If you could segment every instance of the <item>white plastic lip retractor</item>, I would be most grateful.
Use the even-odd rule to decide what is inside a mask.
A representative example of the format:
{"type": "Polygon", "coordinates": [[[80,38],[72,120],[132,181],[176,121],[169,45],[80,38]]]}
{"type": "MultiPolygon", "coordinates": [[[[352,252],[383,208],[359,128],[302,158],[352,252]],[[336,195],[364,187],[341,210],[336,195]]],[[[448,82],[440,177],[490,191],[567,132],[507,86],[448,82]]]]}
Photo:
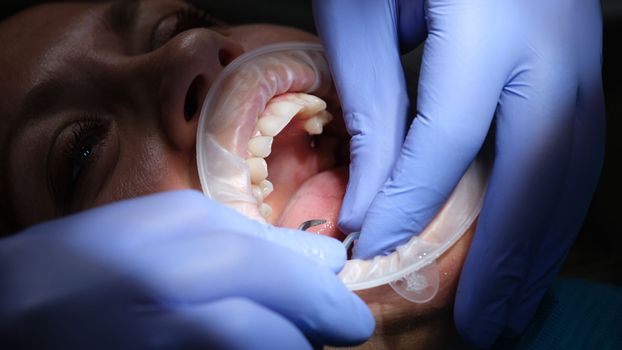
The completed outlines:
{"type": "Polygon", "coordinates": [[[242,54],[225,67],[211,86],[206,96],[198,121],[196,149],[197,155],[197,165],[201,186],[205,195],[254,219],[263,220],[257,208],[257,201],[252,194],[251,181],[246,159],[237,153],[234,145],[239,145],[243,128],[239,127],[239,118],[252,110],[252,106],[259,106],[259,100],[264,99],[266,104],[272,96],[287,92],[282,90],[293,83],[293,74],[283,74],[291,69],[299,69],[314,78],[296,82],[297,92],[321,95],[331,89],[332,83],[329,66],[320,44],[299,42],[284,42],[265,46],[242,54]]]}
{"type": "MultiPolygon", "coordinates": [[[[478,216],[481,209],[485,192],[487,176],[487,168],[485,162],[478,158],[471,165],[444,206],[435,218],[421,234],[412,238],[409,242],[397,248],[396,251],[386,256],[378,256],[369,260],[361,260],[355,259],[347,261],[339,276],[347,287],[351,290],[363,290],[386,284],[390,285],[394,291],[407,300],[417,303],[424,303],[430,301],[438,292],[440,278],[436,260],[448,250],[469,228],[478,216]]],[[[343,242],[348,250],[358,237],[358,232],[352,232],[343,242]]]]}

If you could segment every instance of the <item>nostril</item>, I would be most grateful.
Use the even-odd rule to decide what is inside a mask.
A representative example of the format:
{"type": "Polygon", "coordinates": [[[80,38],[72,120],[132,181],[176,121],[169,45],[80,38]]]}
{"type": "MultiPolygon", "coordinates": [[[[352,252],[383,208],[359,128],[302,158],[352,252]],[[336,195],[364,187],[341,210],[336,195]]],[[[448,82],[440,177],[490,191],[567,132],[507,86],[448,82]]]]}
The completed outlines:
{"type": "Polygon", "coordinates": [[[184,109],[184,117],[186,121],[191,121],[196,114],[199,106],[198,105],[199,98],[198,95],[199,91],[199,87],[201,79],[200,77],[196,77],[192,82],[189,88],[185,98],[184,109]]]}
{"type": "Polygon", "coordinates": [[[235,59],[235,55],[231,52],[229,50],[221,49],[218,53],[218,58],[221,65],[223,67],[227,66],[230,63],[235,59]]]}

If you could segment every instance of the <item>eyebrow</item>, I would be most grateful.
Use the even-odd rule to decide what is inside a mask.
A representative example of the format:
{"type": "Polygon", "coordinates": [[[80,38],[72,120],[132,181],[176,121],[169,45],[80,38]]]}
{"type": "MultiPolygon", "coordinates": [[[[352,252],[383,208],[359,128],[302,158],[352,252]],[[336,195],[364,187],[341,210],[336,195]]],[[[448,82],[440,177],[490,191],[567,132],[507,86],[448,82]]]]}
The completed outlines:
{"type": "Polygon", "coordinates": [[[105,13],[103,19],[105,26],[120,36],[124,37],[130,34],[136,24],[136,19],[140,5],[140,1],[136,0],[117,0],[112,3],[105,13]]]}
{"type": "Polygon", "coordinates": [[[34,86],[27,94],[24,98],[16,118],[17,126],[14,130],[19,129],[19,126],[41,119],[57,111],[62,106],[62,102],[60,98],[61,92],[69,86],[74,84],[70,79],[57,79],[51,78],[43,81],[34,86]]]}

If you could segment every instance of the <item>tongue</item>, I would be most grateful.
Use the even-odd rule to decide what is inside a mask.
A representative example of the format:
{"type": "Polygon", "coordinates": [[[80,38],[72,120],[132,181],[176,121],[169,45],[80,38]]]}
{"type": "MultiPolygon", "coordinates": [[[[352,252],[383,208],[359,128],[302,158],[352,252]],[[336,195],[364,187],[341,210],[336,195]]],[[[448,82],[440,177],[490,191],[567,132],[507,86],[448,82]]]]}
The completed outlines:
{"type": "Polygon", "coordinates": [[[337,219],[345,191],[347,180],[347,171],[345,167],[339,167],[321,172],[307,180],[296,192],[291,198],[281,216],[278,226],[294,228],[298,227],[302,222],[313,219],[323,219],[328,221],[324,224],[307,229],[309,231],[343,240],[344,236],[337,228],[337,219]]]}

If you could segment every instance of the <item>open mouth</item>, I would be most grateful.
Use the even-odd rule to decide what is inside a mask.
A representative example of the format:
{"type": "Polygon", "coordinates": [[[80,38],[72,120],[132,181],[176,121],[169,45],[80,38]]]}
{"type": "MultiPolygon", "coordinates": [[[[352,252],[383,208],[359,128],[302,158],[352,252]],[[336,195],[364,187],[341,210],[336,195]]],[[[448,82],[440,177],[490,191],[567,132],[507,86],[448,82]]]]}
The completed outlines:
{"type": "MultiPolygon", "coordinates": [[[[315,219],[323,219],[327,222],[309,230],[340,239],[345,238],[336,225],[348,178],[349,136],[345,128],[340,107],[325,59],[320,51],[293,50],[293,53],[276,51],[240,57],[230,64],[212,86],[202,108],[197,134],[197,166],[203,191],[211,198],[237,210],[251,218],[284,227],[295,228],[304,222],[315,219]]],[[[435,295],[438,285],[438,272],[434,266],[435,259],[455,243],[473,223],[479,212],[485,191],[485,168],[476,162],[472,165],[432,224],[387,256],[379,256],[369,260],[350,259],[339,275],[349,288],[356,290],[369,288],[406,278],[416,281],[423,266],[432,279],[425,283],[424,289],[431,286],[435,295]]]]}
{"type": "Polygon", "coordinates": [[[203,190],[211,197],[253,218],[266,221],[277,226],[296,228],[304,221],[321,218],[327,222],[309,230],[338,238],[344,238],[336,224],[348,177],[349,136],[345,128],[338,99],[330,78],[327,65],[320,53],[310,56],[305,52],[294,54],[276,52],[228,66],[221,79],[212,86],[202,109],[197,140],[198,164],[203,190]]]}
{"type": "MultiPolygon", "coordinates": [[[[309,230],[338,238],[342,235],[336,226],[337,218],[345,191],[347,176],[349,137],[346,131],[338,105],[329,106],[330,113],[322,107],[323,101],[318,99],[312,102],[309,114],[304,107],[274,139],[270,155],[266,158],[269,181],[273,184],[274,191],[265,198],[258,197],[259,201],[264,201],[260,205],[269,205],[272,213],[266,217],[267,221],[278,226],[294,228],[309,219],[325,219],[326,223],[309,230]]],[[[273,105],[300,95],[288,93],[272,99],[268,105],[267,110],[273,105]]],[[[301,96],[313,99],[310,94],[301,96]]],[[[264,118],[260,116],[258,126],[264,118]]]]}

